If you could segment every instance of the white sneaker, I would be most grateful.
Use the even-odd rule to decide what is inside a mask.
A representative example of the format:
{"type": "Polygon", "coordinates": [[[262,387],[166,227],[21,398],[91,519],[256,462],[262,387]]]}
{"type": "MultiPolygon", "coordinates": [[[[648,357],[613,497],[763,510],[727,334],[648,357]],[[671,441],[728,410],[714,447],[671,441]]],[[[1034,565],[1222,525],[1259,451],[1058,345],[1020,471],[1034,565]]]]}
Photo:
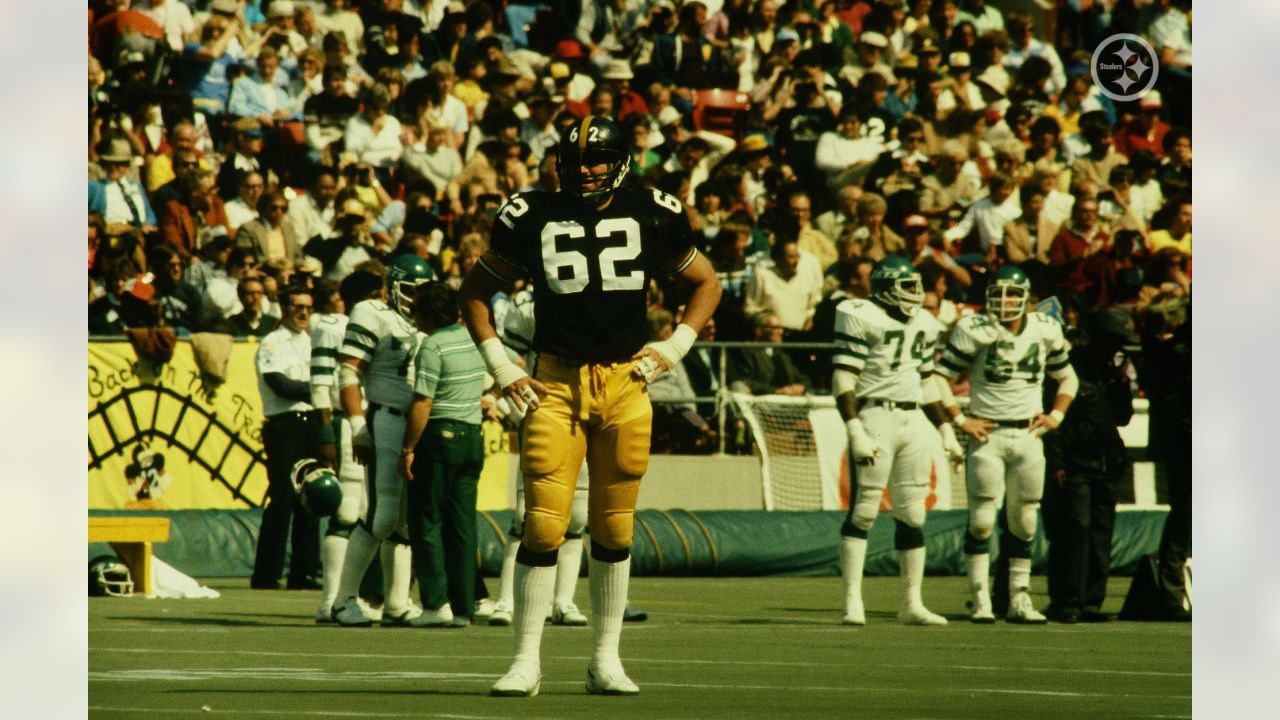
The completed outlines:
{"type": "Polygon", "coordinates": [[[842,624],[861,626],[866,624],[865,612],[861,596],[854,598],[847,598],[845,611],[842,620],[842,624]]]}
{"type": "Polygon", "coordinates": [[[905,604],[899,607],[897,618],[900,623],[909,625],[932,626],[944,626],[948,624],[946,618],[930,611],[921,604],[905,604]]]}
{"type": "Polygon", "coordinates": [[[424,609],[419,615],[409,622],[409,625],[413,627],[442,627],[450,625],[454,621],[454,617],[450,604],[446,603],[439,608],[434,610],[430,609],[424,609]]]}
{"type": "Polygon", "coordinates": [[[357,605],[366,617],[373,622],[380,622],[383,616],[384,607],[381,603],[377,605],[372,605],[362,598],[357,597],[357,605]]]}
{"type": "Polygon", "coordinates": [[[989,594],[984,587],[973,590],[973,597],[969,604],[971,611],[971,622],[981,624],[990,624],[995,622],[995,617],[992,610],[992,605],[989,594]]]}
{"type": "Polygon", "coordinates": [[[554,607],[552,614],[552,622],[555,625],[572,626],[584,626],[588,624],[588,619],[578,608],[574,603],[570,602],[554,607]]]}
{"type": "Polygon", "coordinates": [[[1043,624],[1047,622],[1047,617],[1035,609],[1028,591],[1024,588],[1016,591],[1010,599],[1010,604],[1006,616],[1006,622],[1017,624],[1043,624]]]}
{"type": "Polygon", "coordinates": [[[486,620],[490,618],[494,610],[495,602],[490,598],[485,598],[476,601],[472,617],[477,620],[486,620]]]}
{"type": "Polygon", "coordinates": [[[491,691],[491,696],[508,697],[532,697],[539,694],[541,675],[539,666],[525,663],[515,662],[506,674],[493,685],[491,691]]]}
{"type": "Polygon", "coordinates": [[[358,602],[348,599],[333,608],[331,615],[333,621],[344,627],[368,627],[372,625],[372,621],[362,610],[358,602]]]}
{"type": "Polygon", "coordinates": [[[512,621],[512,616],[513,610],[509,603],[499,600],[494,603],[492,612],[488,620],[488,624],[492,626],[509,626],[512,621]]]}
{"type": "Polygon", "coordinates": [[[413,626],[414,621],[423,615],[424,610],[412,602],[403,610],[396,612],[388,610],[384,611],[383,615],[380,621],[381,627],[406,627],[413,626]]]}
{"type": "Polygon", "coordinates": [[[620,664],[616,668],[603,669],[589,664],[586,685],[587,692],[593,694],[623,696],[633,696],[639,694],[639,688],[626,674],[620,664]]]}
{"type": "Polygon", "coordinates": [[[332,616],[333,609],[331,604],[322,604],[317,611],[315,621],[318,624],[333,624],[335,621],[332,616]]]}

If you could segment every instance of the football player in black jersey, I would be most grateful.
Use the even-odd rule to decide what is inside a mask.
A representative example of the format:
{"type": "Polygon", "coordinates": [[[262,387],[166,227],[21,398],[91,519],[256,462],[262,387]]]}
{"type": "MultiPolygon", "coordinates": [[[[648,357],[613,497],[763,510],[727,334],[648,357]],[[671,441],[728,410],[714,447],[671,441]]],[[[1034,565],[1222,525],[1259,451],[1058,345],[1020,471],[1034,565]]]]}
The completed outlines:
{"type": "Polygon", "coordinates": [[[634,511],[641,479],[648,466],[652,411],[646,385],[682,360],[718,303],[721,289],[710,262],[697,251],[690,223],[680,200],[657,190],[621,187],[631,159],[618,128],[606,118],[587,116],[565,130],[557,150],[559,192],[530,191],[513,194],[497,213],[489,250],[465,279],[461,292],[464,319],[495,380],[515,406],[530,408],[522,427],[521,467],[525,478],[526,515],[515,575],[515,658],[509,672],[493,686],[493,695],[536,696],[540,682],[540,639],[553,588],[557,550],[569,521],[578,470],[585,457],[589,470],[590,587],[594,649],[588,668],[587,691],[600,694],[635,695],[639,689],[626,675],[617,652],[627,594],[634,511]],[[518,277],[529,277],[534,291],[537,357],[532,378],[508,359],[494,327],[489,298],[518,277]],[[683,322],[669,340],[647,343],[646,291],[653,277],[671,277],[692,289],[683,322]]]}

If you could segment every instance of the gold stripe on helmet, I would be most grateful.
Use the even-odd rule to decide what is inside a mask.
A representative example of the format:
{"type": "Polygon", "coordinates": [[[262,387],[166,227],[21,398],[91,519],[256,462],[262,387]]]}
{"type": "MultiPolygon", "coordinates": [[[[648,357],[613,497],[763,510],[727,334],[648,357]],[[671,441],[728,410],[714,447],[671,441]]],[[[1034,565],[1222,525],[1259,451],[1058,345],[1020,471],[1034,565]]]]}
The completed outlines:
{"type": "Polygon", "coordinates": [[[582,124],[579,130],[578,143],[580,151],[586,149],[588,136],[588,130],[594,117],[589,115],[583,119],[582,124]]]}

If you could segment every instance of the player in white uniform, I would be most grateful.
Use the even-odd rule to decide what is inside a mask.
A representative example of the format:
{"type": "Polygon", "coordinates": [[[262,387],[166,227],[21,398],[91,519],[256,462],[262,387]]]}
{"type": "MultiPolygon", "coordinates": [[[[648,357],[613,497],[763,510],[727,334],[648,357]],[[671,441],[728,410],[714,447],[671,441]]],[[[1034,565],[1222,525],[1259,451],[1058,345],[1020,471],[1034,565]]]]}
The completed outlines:
{"type": "Polygon", "coordinates": [[[368,518],[350,533],[333,618],[342,626],[367,626],[372,623],[355,601],[362,579],[380,546],[391,544],[390,554],[384,549],[383,571],[387,589],[382,625],[409,625],[423,614],[409,599],[412,571],[407,525],[407,493],[397,469],[408,409],[413,397],[414,359],[426,335],[418,330],[411,320],[414,287],[435,277],[428,263],[414,255],[400,255],[388,267],[387,283],[390,304],[377,299],[361,301],[352,309],[340,353],[338,375],[341,403],[351,428],[355,460],[369,467],[373,491],[369,496],[368,518]],[[370,419],[366,421],[363,405],[367,400],[370,419]]]}
{"type": "MultiPolygon", "coordinates": [[[[577,607],[573,600],[580,571],[583,548],[582,534],[587,522],[589,483],[585,461],[579,470],[568,528],[564,541],[558,550],[555,585],[551,619],[553,624],[581,626],[587,624],[587,618],[577,607]]],[[[516,504],[508,541],[505,547],[499,592],[489,624],[503,626],[510,625],[514,606],[514,577],[516,558],[523,532],[525,507],[523,475],[517,469],[516,504]]],[[[500,337],[505,345],[525,360],[526,367],[531,368],[535,358],[532,343],[535,327],[533,293],[523,289],[512,297],[500,325],[500,337]]],[[[518,424],[525,414],[514,408],[511,413],[518,424]]]]}
{"type": "MultiPolygon", "coordinates": [[[[342,495],[341,503],[329,522],[321,548],[322,563],[324,571],[322,600],[316,616],[316,623],[332,623],[332,607],[337,597],[340,577],[349,537],[357,522],[365,517],[367,508],[365,468],[353,459],[351,440],[351,427],[342,410],[337,383],[338,358],[349,318],[341,307],[332,312],[313,316],[311,336],[312,347],[310,384],[312,404],[322,415],[321,460],[336,470],[342,495]]],[[[338,292],[344,307],[353,307],[363,299],[384,299],[384,277],[380,271],[358,270],[344,279],[338,292]]],[[[316,306],[323,307],[322,298],[316,297],[316,306]]]]}
{"type": "Polygon", "coordinates": [[[871,274],[871,300],[849,299],[837,306],[834,339],[838,347],[833,356],[833,388],[838,409],[847,424],[857,492],[851,493],[850,512],[842,528],[840,561],[845,587],[844,624],[865,625],[865,615],[861,593],[868,532],[877,516],[884,491],[888,486],[895,523],[895,544],[905,591],[896,616],[901,623],[915,625],[946,625],[946,619],[928,610],[921,600],[921,586],[925,567],[924,526],[931,462],[938,437],[921,407],[937,400],[933,382],[926,382],[934,369],[934,349],[942,326],[928,312],[919,312],[924,296],[920,275],[905,259],[891,255],[877,263],[871,274]]]}
{"type": "Polygon", "coordinates": [[[1030,546],[1037,527],[1037,514],[1045,482],[1045,460],[1041,435],[1058,427],[1075,394],[1079,383],[1067,357],[1070,349],[1059,322],[1040,312],[1025,312],[1031,285],[1023,272],[1014,266],[1004,266],[994,274],[986,292],[986,312],[960,318],[939,361],[939,373],[952,380],[966,374],[970,380],[970,418],[962,414],[944,383],[942,389],[947,411],[956,427],[971,437],[966,462],[969,526],[964,545],[972,594],[972,622],[994,623],[989,588],[989,548],[1000,502],[1004,501],[1009,534],[1003,542],[1009,557],[1009,608],[1005,619],[1014,623],[1045,623],[1047,618],[1034,608],[1028,591],[1031,565],[1030,546]],[[1051,412],[1043,412],[1043,381],[1046,374],[1059,383],[1051,412]]]}

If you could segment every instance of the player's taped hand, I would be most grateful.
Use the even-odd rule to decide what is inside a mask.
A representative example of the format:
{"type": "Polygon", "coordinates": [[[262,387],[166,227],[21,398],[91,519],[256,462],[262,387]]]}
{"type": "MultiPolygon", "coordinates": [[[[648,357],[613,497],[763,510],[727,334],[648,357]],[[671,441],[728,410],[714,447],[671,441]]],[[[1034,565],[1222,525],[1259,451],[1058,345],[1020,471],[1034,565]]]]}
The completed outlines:
{"type": "Polygon", "coordinates": [[[650,384],[658,379],[662,374],[678,365],[691,348],[697,337],[697,332],[689,325],[682,323],[675,328],[670,337],[664,340],[647,343],[641,351],[636,353],[632,359],[638,361],[633,371],[636,377],[650,384]],[[665,363],[665,367],[649,353],[645,350],[655,352],[665,363]]]}
{"type": "Polygon", "coordinates": [[[862,465],[873,465],[879,453],[879,449],[872,440],[859,419],[855,418],[845,422],[850,442],[850,449],[856,463],[862,465]]]}
{"type": "Polygon", "coordinates": [[[938,428],[942,441],[942,446],[947,455],[954,461],[959,461],[964,459],[964,451],[957,438],[954,427],[949,424],[944,424],[938,428]]]}
{"type": "Polygon", "coordinates": [[[373,449],[373,442],[371,434],[367,427],[366,419],[362,416],[353,415],[348,418],[352,432],[352,440],[353,456],[362,464],[367,464],[372,457],[373,449]]]}

